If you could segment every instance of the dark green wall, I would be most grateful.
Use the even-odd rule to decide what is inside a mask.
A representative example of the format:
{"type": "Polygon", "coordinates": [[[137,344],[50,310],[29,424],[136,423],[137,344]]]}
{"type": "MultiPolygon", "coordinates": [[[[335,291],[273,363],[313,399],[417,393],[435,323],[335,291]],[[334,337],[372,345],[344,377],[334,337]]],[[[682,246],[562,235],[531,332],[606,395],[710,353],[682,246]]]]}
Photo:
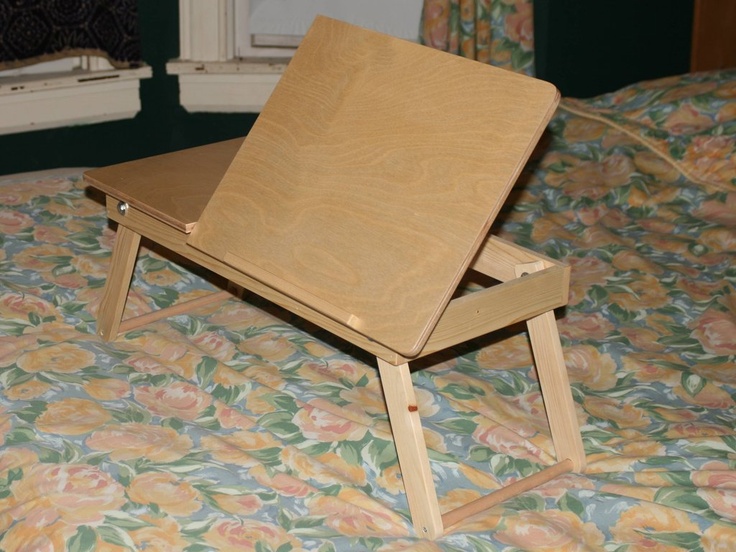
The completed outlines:
{"type": "Polygon", "coordinates": [[[178,57],[179,50],[178,27],[178,0],[139,1],[143,57],[153,70],[153,78],[141,81],[141,111],[134,119],[0,136],[0,174],[63,167],[86,166],[101,166],[230,138],[246,135],[256,117],[252,114],[190,114],[178,105],[178,86],[176,77],[167,75],[164,67],[168,60],[178,57]]]}
{"type": "Polygon", "coordinates": [[[537,77],[554,83],[565,96],[588,97],[611,91],[638,81],[688,72],[693,8],[693,0],[534,0],[537,77]]]}
{"type": "MultiPolygon", "coordinates": [[[[609,91],[639,80],[687,72],[693,0],[535,0],[537,76],[555,83],[566,96],[585,97],[609,91]]],[[[166,75],[165,62],[178,56],[178,0],[139,1],[144,60],[153,68],[153,78],[141,82],[142,111],[133,119],[129,120],[0,136],[0,174],[62,167],[85,166],[100,166],[157,154],[247,134],[255,118],[254,114],[189,114],[178,105],[178,86],[176,77],[166,75]]]]}

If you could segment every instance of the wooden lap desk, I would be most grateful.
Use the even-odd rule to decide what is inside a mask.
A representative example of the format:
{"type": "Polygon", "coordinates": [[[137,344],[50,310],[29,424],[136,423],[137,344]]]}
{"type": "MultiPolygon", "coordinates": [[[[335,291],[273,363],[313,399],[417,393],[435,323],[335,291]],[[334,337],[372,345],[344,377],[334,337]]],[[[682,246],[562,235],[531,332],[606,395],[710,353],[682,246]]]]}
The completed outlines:
{"type": "Polygon", "coordinates": [[[118,234],[98,316],[98,333],[105,339],[115,339],[120,332],[230,296],[225,291],[129,320],[121,320],[142,235],[376,355],[413,524],[418,535],[435,539],[467,517],[569,471],[583,471],[585,458],[553,311],[567,302],[569,267],[488,234],[491,225],[558,103],[559,95],[552,85],[318,16],[247,137],[86,172],[86,180],[107,195],[107,215],[118,224],[118,234]],[[526,321],[558,463],[451,512],[440,512],[408,362],[520,321],[526,321]],[[501,283],[454,298],[461,278],[471,268],[501,283]]]}

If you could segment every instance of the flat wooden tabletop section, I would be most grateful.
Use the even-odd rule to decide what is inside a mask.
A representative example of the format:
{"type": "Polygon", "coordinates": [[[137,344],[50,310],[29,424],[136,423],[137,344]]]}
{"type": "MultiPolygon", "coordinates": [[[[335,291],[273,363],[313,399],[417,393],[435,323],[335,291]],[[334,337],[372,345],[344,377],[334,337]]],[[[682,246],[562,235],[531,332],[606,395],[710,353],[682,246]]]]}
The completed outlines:
{"type": "Polygon", "coordinates": [[[83,177],[87,182],[107,195],[124,202],[188,234],[200,218],[203,210],[243,142],[243,138],[231,140],[86,171],[83,177]]]}
{"type": "Polygon", "coordinates": [[[189,244],[409,358],[418,354],[469,265],[558,103],[559,94],[551,84],[323,17],[317,17],[188,239],[189,244]]]}

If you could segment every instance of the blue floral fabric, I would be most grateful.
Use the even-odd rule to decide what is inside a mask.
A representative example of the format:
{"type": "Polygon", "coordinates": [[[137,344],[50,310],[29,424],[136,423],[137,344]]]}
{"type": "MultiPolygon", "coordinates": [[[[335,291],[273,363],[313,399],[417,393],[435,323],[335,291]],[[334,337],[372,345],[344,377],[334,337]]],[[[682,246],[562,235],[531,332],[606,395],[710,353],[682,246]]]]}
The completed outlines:
{"type": "MultiPolygon", "coordinates": [[[[644,550],[736,550],[736,292],[736,192],[692,182],[645,142],[598,117],[588,117],[578,104],[576,112],[561,110],[513,193],[493,232],[571,265],[571,300],[557,319],[588,461],[586,473],[565,475],[469,519],[433,543],[418,538],[411,525],[378,375],[371,358],[258,298],[233,299],[142,327],[106,344],[95,335],[95,318],[115,236],[98,197],[86,190],[77,170],[0,178],[0,550],[121,550],[393,551],[644,550]]],[[[463,345],[420,364],[413,375],[442,510],[451,509],[554,462],[553,449],[524,327],[514,327],[463,345]]],[[[220,283],[147,244],[138,262],[127,317],[208,293],[220,283]]]]}

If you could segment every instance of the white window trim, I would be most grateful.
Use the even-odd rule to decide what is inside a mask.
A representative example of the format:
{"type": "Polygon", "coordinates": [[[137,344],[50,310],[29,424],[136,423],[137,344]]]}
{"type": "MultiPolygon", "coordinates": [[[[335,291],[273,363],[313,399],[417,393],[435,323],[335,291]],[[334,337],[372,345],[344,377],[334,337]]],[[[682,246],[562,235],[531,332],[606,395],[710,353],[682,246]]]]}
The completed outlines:
{"type": "Polygon", "coordinates": [[[6,71],[4,76],[0,76],[0,135],[36,130],[132,118],[141,110],[139,88],[140,79],[151,78],[152,72],[148,66],[132,69],[113,69],[105,59],[81,55],[76,69],[38,73],[31,71],[6,71]]]}
{"type": "Polygon", "coordinates": [[[167,63],[167,73],[178,76],[180,95],[180,103],[188,112],[259,112],[278,82],[288,62],[288,58],[236,58],[234,20],[236,10],[248,9],[247,0],[222,0],[179,0],[180,58],[167,63]]]}

